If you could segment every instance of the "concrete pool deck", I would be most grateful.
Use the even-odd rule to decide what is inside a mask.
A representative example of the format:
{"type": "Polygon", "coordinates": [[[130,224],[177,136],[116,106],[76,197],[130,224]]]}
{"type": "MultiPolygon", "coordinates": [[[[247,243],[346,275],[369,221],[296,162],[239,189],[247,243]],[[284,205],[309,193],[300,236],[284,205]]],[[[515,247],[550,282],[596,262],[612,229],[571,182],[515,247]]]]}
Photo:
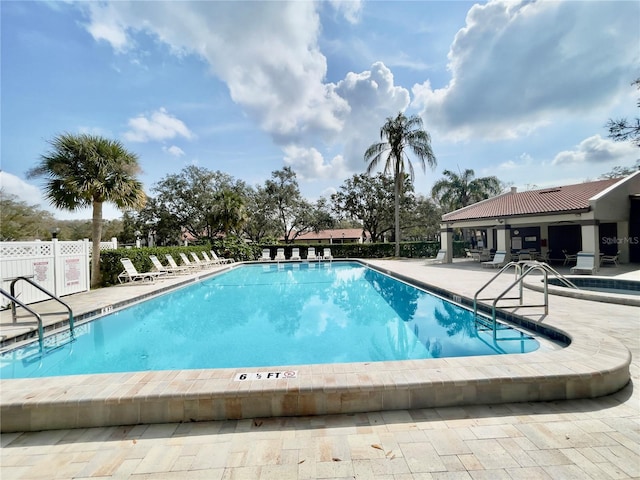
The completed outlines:
{"type": "MultiPolygon", "coordinates": [[[[386,363],[382,365],[301,366],[297,384],[242,384],[261,391],[256,401],[242,403],[244,391],[227,370],[168,372],[1,381],[2,427],[4,432],[23,424],[22,430],[150,423],[164,418],[169,424],[54,431],[40,434],[4,433],[2,473],[6,471],[5,453],[19,446],[16,456],[9,455],[10,472],[26,474],[47,471],[35,456],[38,445],[47,445],[47,451],[76,451],[65,465],[87,477],[98,476],[95,472],[123,473],[128,467],[133,478],[171,478],[201,475],[211,479],[244,475],[248,478],[288,478],[349,477],[366,470],[393,478],[435,478],[446,472],[465,478],[567,478],[624,478],[638,475],[638,394],[632,387],[638,379],[639,328],[637,307],[596,303],[561,297],[551,297],[550,315],[545,318],[531,310],[526,316],[562,329],[572,337],[574,343],[566,349],[519,355],[386,363]],[[318,407],[318,397],[323,395],[326,413],[365,412],[346,415],[265,419],[277,408],[318,407]],[[121,459],[106,466],[95,459],[88,465],[74,445],[80,442],[100,457],[93,447],[111,445],[111,453],[121,459]],[[510,402],[597,395],[599,389],[617,390],[626,383],[629,349],[634,355],[630,368],[632,383],[612,395],[593,399],[514,404],[510,402]],[[254,420],[180,423],[221,411],[244,415],[254,420]],[[214,443],[224,451],[208,461],[197,457],[214,443]],[[27,447],[34,447],[30,465],[17,461],[27,447]],[[139,443],[146,445],[135,456],[119,449],[139,443]],[[215,391],[226,398],[217,408],[211,397],[215,391]],[[573,387],[567,387],[567,376],[576,377],[573,387]],[[547,423],[560,422],[551,430],[547,423]]],[[[425,261],[379,261],[370,262],[378,267],[469,297],[496,271],[481,270],[477,264],[427,265],[425,261]]],[[[149,285],[102,289],[85,296],[113,294],[112,301],[149,285]]],[[[87,302],[94,310],[100,302],[95,298],[87,302]]],[[[297,412],[282,409],[284,415],[297,412]]]]}

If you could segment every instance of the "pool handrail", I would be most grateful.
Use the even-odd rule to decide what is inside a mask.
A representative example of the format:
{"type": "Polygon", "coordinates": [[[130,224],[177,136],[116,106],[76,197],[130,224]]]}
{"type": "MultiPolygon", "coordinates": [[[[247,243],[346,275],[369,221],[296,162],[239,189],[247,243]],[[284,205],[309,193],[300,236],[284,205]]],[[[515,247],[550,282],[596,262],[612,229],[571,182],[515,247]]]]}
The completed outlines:
{"type": "MultiPolygon", "coordinates": [[[[11,281],[10,288],[10,293],[12,297],[17,298],[15,291],[15,285],[19,280],[23,280],[42,292],[52,299],[59,303],[67,309],[69,316],[69,324],[71,336],[72,338],[74,334],[74,316],[71,307],[54,294],[31,279],[23,276],[18,276],[11,281]]],[[[12,302],[12,318],[15,323],[17,320],[15,303],[12,302]]],[[[16,302],[22,307],[22,302],[16,302]]]]}
{"type": "Polygon", "coordinates": [[[517,262],[513,261],[509,262],[505,265],[474,294],[473,304],[474,312],[474,318],[477,318],[477,304],[478,300],[493,300],[492,305],[493,336],[496,337],[496,328],[497,324],[496,313],[497,304],[498,300],[515,299],[519,300],[520,307],[545,307],[544,313],[548,316],[548,274],[551,273],[570,288],[578,288],[568,279],[544,262],[526,260],[517,262]],[[544,276],[543,289],[544,299],[544,303],[539,305],[537,304],[523,305],[523,282],[525,277],[534,270],[542,272],[544,276]],[[497,297],[482,298],[478,298],[479,293],[483,290],[505,271],[514,266],[515,270],[516,279],[504,290],[497,297]],[[515,285],[519,285],[519,295],[516,297],[504,297],[515,285]]]}
{"type": "MultiPolygon", "coordinates": [[[[43,321],[41,316],[36,312],[25,304],[9,293],[4,290],[5,289],[0,288],[0,293],[11,301],[12,306],[12,310],[15,316],[15,306],[16,304],[20,306],[36,317],[37,322],[38,326],[38,335],[39,349],[41,353],[44,348],[44,334],[43,321]]],[[[14,324],[16,320],[14,315],[14,324]]]]}

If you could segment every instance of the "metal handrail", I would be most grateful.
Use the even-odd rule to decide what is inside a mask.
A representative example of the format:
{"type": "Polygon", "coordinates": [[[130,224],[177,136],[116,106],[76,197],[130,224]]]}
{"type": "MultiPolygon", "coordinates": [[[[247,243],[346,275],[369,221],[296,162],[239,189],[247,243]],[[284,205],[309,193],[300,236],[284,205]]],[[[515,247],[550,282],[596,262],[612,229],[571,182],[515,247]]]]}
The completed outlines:
{"type": "Polygon", "coordinates": [[[7,298],[12,302],[12,308],[15,308],[15,303],[22,307],[36,317],[38,325],[38,332],[40,352],[44,347],[44,335],[43,322],[41,316],[36,312],[9,293],[4,290],[5,289],[0,288],[0,293],[7,298]]]}
{"type": "MultiPolygon", "coordinates": [[[[475,292],[473,301],[474,309],[474,317],[478,316],[477,315],[477,300],[484,300],[478,298],[478,295],[488,286],[499,276],[505,271],[515,265],[518,270],[519,267],[517,262],[509,262],[504,265],[501,269],[478,290],[475,292]]],[[[517,270],[516,273],[517,276],[517,270]]],[[[491,298],[486,298],[489,299],[491,298]]]]}
{"type": "Polygon", "coordinates": [[[482,291],[507,269],[515,265],[516,271],[516,280],[512,283],[501,293],[497,297],[493,298],[492,307],[493,335],[496,336],[496,327],[497,323],[496,314],[497,302],[502,299],[518,299],[521,307],[545,307],[545,315],[548,315],[548,274],[551,273],[557,278],[566,286],[570,288],[579,288],[569,280],[546,263],[535,261],[528,261],[514,262],[512,261],[503,266],[500,271],[484,284],[474,295],[474,318],[477,317],[477,300],[489,300],[492,298],[479,299],[477,295],[482,291]],[[523,288],[524,278],[533,271],[541,271],[544,276],[544,285],[543,289],[544,299],[544,304],[538,305],[523,305],[523,288]],[[519,297],[504,297],[515,285],[519,285],[519,297]]]}
{"type": "MultiPolygon", "coordinates": [[[[69,314],[69,323],[71,338],[73,338],[74,332],[74,318],[72,310],[69,305],[64,302],[46,289],[29,278],[22,276],[20,276],[13,279],[10,285],[10,290],[11,298],[16,298],[15,291],[15,285],[19,280],[23,280],[47,295],[52,299],[56,301],[65,307],[69,314]]],[[[16,302],[12,301],[11,307],[12,311],[12,317],[14,324],[17,320],[16,303],[25,308],[23,302],[16,302]]]]}

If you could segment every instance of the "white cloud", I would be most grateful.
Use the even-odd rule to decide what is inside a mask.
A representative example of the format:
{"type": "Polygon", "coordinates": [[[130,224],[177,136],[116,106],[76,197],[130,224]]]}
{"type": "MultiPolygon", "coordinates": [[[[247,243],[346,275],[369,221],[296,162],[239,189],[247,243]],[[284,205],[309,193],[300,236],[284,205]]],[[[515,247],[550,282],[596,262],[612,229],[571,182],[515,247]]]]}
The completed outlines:
{"type": "MultiPolygon", "coordinates": [[[[90,26],[106,24],[122,32],[144,32],[166,44],[177,55],[197,55],[205,60],[214,74],[227,84],[231,97],[278,145],[282,145],[288,161],[296,164],[298,171],[317,171],[324,177],[340,178],[342,168],[328,171],[325,165],[346,164],[358,172],[363,169],[362,152],[378,138],[380,126],[388,116],[392,116],[409,105],[409,92],[404,88],[394,85],[392,72],[381,62],[375,63],[369,71],[348,74],[339,83],[325,83],[328,63],[319,48],[320,22],[316,4],[311,2],[142,2],[118,2],[105,5],[93,5],[88,11],[90,26]],[[318,142],[345,145],[344,159],[326,162],[311,154],[292,154],[292,144],[309,153],[318,142]]],[[[131,129],[126,136],[130,141],[172,138],[174,130],[143,115],[129,121],[131,129]]],[[[335,2],[333,7],[350,21],[355,21],[361,9],[361,2],[335,2]]],[[[122,50],[132,45],[122,45],[122,35],[112,35],[114,48],[122,50]]]]}
{"type": "Polygon", "coordinates": [[[125,52],[130,46],[130,40],[127,35],[125,26],[122,24],[117,10],[109,5],[101,5],[91,2],[87,4],[89,9],[92,13],[92,22],[86,26],[88,31],[96,41],[103,40],[107,42],[118,52],[125,52]]]}
{"type": "Polygon", "coordinates": [[[7,194],[13,195],[17,196],[20,200],[24,201],[30,205],[38,205],[42,203],[42,196],[40,190],[37,186],[31,184],[14,175],[4,171],[0,171],[0,188],[7,194]]]}
{"type": "Polygon", "coordinates": [[[305,148],[293,145],[284,147],[285,156],[284,162],[287,166],[291,166],[296,173],[300,180],[319,179],[335,179],[345,178],[346,172],[344,158],[340,155],[335,156],[331,161],[327,162],[324,159],[322,154],[315,148],[305,148]]]}
{"type": "Polygon", "coordinates": [[[362,7],[362,2],[359,0],[329,0],[330,5],[337,11],[343,15],[348,22],[354,24],[358,23],[360,19],[360,15],[362,7]]]}
{"type": "Polygon", "coordinates": [[[611,164],[616,163],[622,165],[633,162],[637,157],[637,148],[631,142],[614,142],[608,139],[601,138],[600,135],[594,135],[584,140],[572,150],[563,151],[558,153],[552,162],[553,165],[582,164],[611,164]]]}
{"type": "Polygon", "coordinates": [[[146,117],[143,115],[130,119],[128,123],[130,130],[124,133],[124,138],[130,141],[137,142],[147,142],[152,140],[159,141],[170,139],[180,136],[189,139],[195,137],[183,122],[174,116],[170,115],[163,107],[146,117]]]}
{"type": "Polygon", "coordinates": [[[344,120],[345,127],[340,134],[340,139],[344,146],[344,154],[351,171],[363,171],[365,167],[363,154],[367,147],[375,142],[379,141],[380,128],[387,117],[395,116],[399,111],[404,111],[409,104],[409,93],[405,88],[395,85],[393,74],[382,62],[375,62],[370,70],[359,73],[349,72],[345,78],[336,84],[335,92],[348,102],[350,109],[344,120]]]}
{"type": "Polygon", "coordinates": [[[172,146],[167,148],[168,147],[163,146],[163,151],[164,151],[176,157],[180,157],[185,155],[185,153],[180,147],[173,145],[172,146]]]}
{"type": "Polygon", "coordinates": [[[560,2],[495,0],[482,5],[476,4],[468,12],[465,27],[459,30],[450,48],[448,57],[451,80],[445,87],[433,89],[429,81],[413,86],[415,106],[422,108],[422,114],[429,125],[454,138],[477,136],[493,139],[518,137],[550,123],[558,116],[579,116],[614,102],[616,95],[628,90],[628,84],[636,75],[640,31],[637,27],[640,5],[636,2],[560,2]]]}
{"type": "Polygon", "coordinates": [[[317,42],[320,30],[319,16],[314,2],[116,2],[107,4],[93,4],[86,10],[90,18],[89,32],[105,24],[118,34],[103,35],[98,38],[112,42],[113,48],[120,51],[131,46],[127,32],[145,32],[167,45],[175,55],[194,54],[206,60],[212,72],[227,84],[232,99],[243,107],[263,129],[272,134],[279,143],[285,145],[309,130],[329,132],[338,132],[343,125],[337,117],[349,107],[322,82],[327,72],[326,58],[320,52],[317,42]]]}

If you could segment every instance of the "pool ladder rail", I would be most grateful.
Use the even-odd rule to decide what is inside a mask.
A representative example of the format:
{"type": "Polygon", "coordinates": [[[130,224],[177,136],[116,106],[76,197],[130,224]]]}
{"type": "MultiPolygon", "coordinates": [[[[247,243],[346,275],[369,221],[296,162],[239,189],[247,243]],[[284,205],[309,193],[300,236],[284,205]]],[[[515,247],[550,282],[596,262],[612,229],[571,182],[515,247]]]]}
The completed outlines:
{"type": "Polygon", "coordinates": [[[4,289],[0,288],[0,294],[9,299],[11,303],[12,317],[13,324],[17,322],[17,315],[16,306],[20,306],[36,318],[37,322],[38,339],[40,352],[44,353],[45,349],[43,320],[41,315],[18,299],[15,290],[15,284],[19,281],[24,281],[39,290],[52,299],[64,306],[68,312],[69,331],[68,340],[62,343],[57,343],[49,349],[54,349],[60,347],[74,340],[75,339],[74,326],[74,317],[73,312],[69,305],[64,302],[59,298],[49,291],[29,278],[22,276],[12,279],[10,286],[10,292],[6,292],[4,289]]]}
{"type": "Polygon", "coordinates": [[[546,263],[529,260],[515,262],[514,260],[505,265],[475,293],[473,302],[474,314],[474,318],[478,320],[477,307],[478,300],[493,300],[492,305],[492,325],[494,338],[496,337],[497,325],[496,313],[497,305],[500,300],[519,300],[519,307],[527,308],[530,307],[544,307],[544,314],[548,316],[548,276],[550,274],[557,278],[565,287],[577,289],[578,287],[569,280],[546,263]],[[544,285],[543,290],[544,300],[544,304],[524,304],[523,299],[523,283],[525,278],[533,271],[542,272],[544,277],[544,285]],[[479,294],[504,272],[512,268],[515,268],[515,280],[505,289],[498,295],[494,297],[478,298],[479,294]],[[518,286],[519,293],[517,297],[506,297],[505,295],[516,286],[518,286]]]}

